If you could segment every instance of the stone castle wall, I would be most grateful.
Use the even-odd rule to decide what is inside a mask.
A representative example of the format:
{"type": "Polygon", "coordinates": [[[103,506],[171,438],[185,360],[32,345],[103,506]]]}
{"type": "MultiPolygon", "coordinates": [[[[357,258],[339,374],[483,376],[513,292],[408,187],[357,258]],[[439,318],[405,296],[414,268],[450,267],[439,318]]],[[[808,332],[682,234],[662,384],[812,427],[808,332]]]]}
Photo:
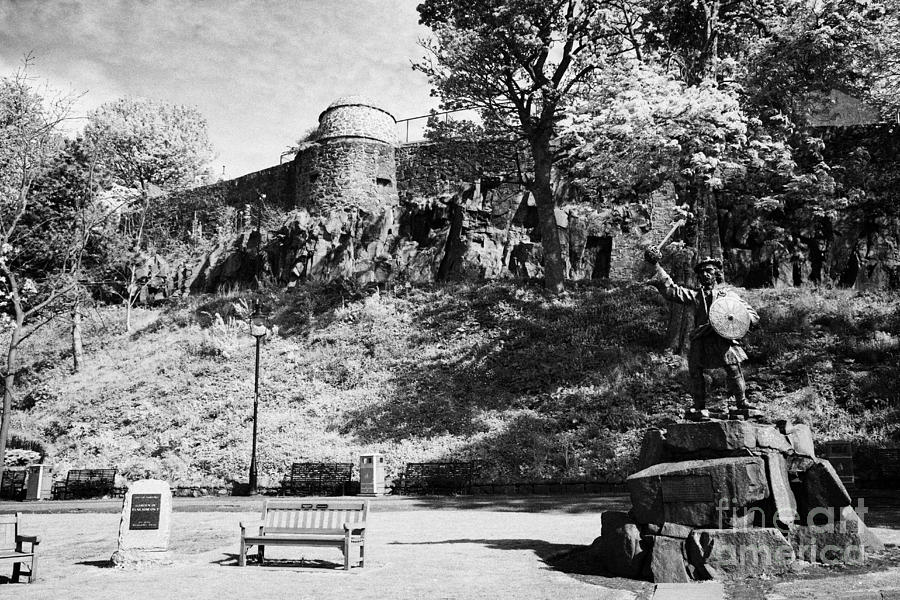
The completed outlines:
{"type": "Polygon", "coordinates": [[[482,142],[460,141],[422,142],[401,145],[397,151],[397,187],[401,200],[408,201],[431,198],[451,192],[461,183],[472,183],[482,180],[493,180],[505,182],[519,182],[519,168],[526,172],[530,169],[527,159],[527,154],[517,149],[514,143],[502,140],[491,140],[482,142]]]}
{"type": "Polygon", "coordinates": [[[354,207],[371,212],[381,207],[397,204],[395,152],[393,146],[364,139],[344,139],[331,140],[314,145],[300,153],[296,159],[296,193],[294,205],[314,213],[322,213],[341,208],[354,207]]]}

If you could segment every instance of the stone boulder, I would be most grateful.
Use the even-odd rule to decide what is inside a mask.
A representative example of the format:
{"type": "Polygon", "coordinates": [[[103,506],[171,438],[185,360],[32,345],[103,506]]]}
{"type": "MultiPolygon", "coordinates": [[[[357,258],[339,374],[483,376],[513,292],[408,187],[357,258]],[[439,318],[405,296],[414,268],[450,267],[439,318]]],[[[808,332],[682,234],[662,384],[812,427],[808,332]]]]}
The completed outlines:
{"type": "Polygon", "coordinates": [[[775,525],[788,526],[798,520],[798,512],[797,501],[791,488],[786,460],[780,453],[767,453],[764,457],[771,494],[769,502],[769,512],[772,522],[766,525],[775,525]]]}
{"type": "Polygon", "coordinates": [[[650,569],[653,581],[657,583],[688,583],[691,579],[687,570],[685,544],[684,540],[662,536],[648,536],[652,545],[650,561],[650,569]]]}
{"type": "Polygon", "coordinates": [[[825,525],[797,525],[790,528],[789,538],[798,557],[805,560],[827,564],[839,564],[843,563],[858,564],[864,562],[867,552],[877,552],[884,549],[883,543],[863,522],[852,507],[847,506],[835,511],[825,525]]]}
{"type": "Polygon", "coordinates": [[[659,429],[648,429],[643,436],[638,462],[638,469],[642,470],[651,466],[664,462],[669,458],[664,435],[659,429]]]}
{"type": "Polygon", "coordinates": [[[784,453],[790,453],[794,451],[791,443],[787,436],[778,430],[775,426],[767,425],[758,425],[756,428],[757,446],[761,448],[769,449],[784,453]]]}
{"type": "Polygon", "coordinates": [[[824,508],[828,509],[848,506],[852,503],[850,496],[831,463],[827,460],[819,459],[805,471],[805,506],[808,511],[824,508]]]}
{"type": "Polygon", "coordinates": [[[665,438],[666,444],[672,451],[680,453],[693,453],[708,450],[727,453],[734,451],[748,450],[756,447],[757,441],[756,428],[754,424],[743,421],[710,421],[694,423],[679,423],[670,425],[667,429],[665,438]]]}
{"type": "Polygon", "coordinates": [[[686,544],[687,556],[699,579],[735,580],[762,574],[776,574],[788,570],[796,558],[793,547],[779,530],[774,528],[753,528],[749,529],[695,529],[688,538],[686,544]]]}
{"type": "Polygon", "coordinates": [[[814,458],[815,454],[814,445],[811,430],[809,426],[804,424],[786,424],[784,431],[791,445],[794,452],[799,455],[814,458]]]}
{"type": "Polygon", "coordinates": [[[646,553],[642,547],[641,540],[641,534],[638,526],[627,513],[618,511],[604,511],[601,516],[601,536],[594,541],[593,546],[597,551],[604,569],[614,575],[632,578],[638,577],[641,573],[646,553]]]}
{"type": "Polygon", "coordinates": [[[740,510],[768,497],[769,491],[763,459],[753,456],[676,462],[658,464],[633,474],[627,478],[635,519],[640,523],[652,523],[660,525],[666,522],[677,523],[694,527],[714,527],[731,526],[733,518],[740,510]]]}

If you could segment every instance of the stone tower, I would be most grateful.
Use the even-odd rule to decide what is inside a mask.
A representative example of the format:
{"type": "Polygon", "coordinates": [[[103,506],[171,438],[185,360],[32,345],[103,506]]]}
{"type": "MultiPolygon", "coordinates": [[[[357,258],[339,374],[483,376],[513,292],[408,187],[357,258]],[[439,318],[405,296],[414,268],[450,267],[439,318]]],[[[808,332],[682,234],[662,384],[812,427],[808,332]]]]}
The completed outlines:
{"type": "Polygon", "coordinates": [[[368,213],[377,213],[398,203],[396,180],[396,121],[393,116],[367,97],[355,95],[338,98],[320,114],[317,141],[298,156],[298,206],[314,214],[322,214],[338,209],[356,208],[368,213]]]}

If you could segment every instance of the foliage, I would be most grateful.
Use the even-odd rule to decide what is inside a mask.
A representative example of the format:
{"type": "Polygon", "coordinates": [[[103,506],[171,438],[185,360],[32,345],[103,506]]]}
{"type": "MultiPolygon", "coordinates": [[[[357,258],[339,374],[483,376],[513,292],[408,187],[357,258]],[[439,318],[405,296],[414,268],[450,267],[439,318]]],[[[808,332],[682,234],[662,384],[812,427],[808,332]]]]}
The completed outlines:
{"type": "Polygon", "coordinates": [[[206,120],[195,108],[168,104],[147,99],[122,98],[105,104],[89,113],[84,136],[90,149],[121,185],[146,190],[152,185],[165,190],[182,189],[207,182],[209,177],[208,166],[214,155],[208,137],[206,120]]]}
{"type": "Polygon", "coordinates": [[[550,178],[553,159],[551,141],[559,112],[593,69],[603,60],[604,29],[595,27],[601,3],[596,1],[562,0],[547,2],[536,0],[495,0],[473,3],[456,0],[427,0],[418,6],[420,22],[431,29],[434,37],[422,43],[429,55],[413,67],[426,74],[443,101],[444,108],[478,108],[492,127],[504,128],[530,145],[534,179],[530,184],[537,203],[544,255],[545,287],[557,293],[563,289],[564,262],[556,230],[554,203],[550,178]]]}
{"type": "Polygon", "coordinates": [[[748,139],[748,120],[734,91],[709,85],[690,86],[648,65],[635,62],[604,72],[604,86],[596,86],[570,107],[561,128],[560,145],[570,151],[565,164],[576,182],[600,203],[607,201],[630,201],[658,188],[666,181],[676,181],[683,185],[685,180],[704,179],[714,189],[722,189],[728,176],[739,170],[748,139]]]}

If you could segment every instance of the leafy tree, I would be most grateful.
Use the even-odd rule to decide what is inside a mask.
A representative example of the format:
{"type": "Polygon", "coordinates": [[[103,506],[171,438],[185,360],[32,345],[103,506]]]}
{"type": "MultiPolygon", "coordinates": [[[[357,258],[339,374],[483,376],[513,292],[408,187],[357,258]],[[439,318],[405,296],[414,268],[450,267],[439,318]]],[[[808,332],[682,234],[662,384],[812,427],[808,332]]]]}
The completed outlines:
{"type": "Polygon", "coordinates": [[[136,225],[124,234],[124,243],[128,248],[124,256],[128,257],[126,293],[124,299],[126,307],[125,328],[130,332],[132,309],[146,284],[141,278],[148,210],[152,199],[161,197],[161,192],[182,189],[206,182],[210,176],[207,166],[214,155],[208,137],[206,121],[196,109],[141,99],[122,98],[105,104],[90,113],[84,135],[91,152],[101,166],[107,169],[121,186],[140,191],[139,195],[124,193],[123,198],[131,198],[124,211],[130,216],[125,222],[129,224],[136,220],[136,225]]]}
{"type": "Polygon", "coordinates": [[[2,466],[9,432],[10,413],[15,392],[19,350],[22,342],[53,318],[67,296],[77,286],[65,272],[42,273],[40,265],[34,265],[35,253],[34,239],[50,232],[49,239],[59,242],[58,236],[65,226],[51,214],[49,223],[34,212],[34,186],[61,148],[60,126],[67,116],[74,100],[71,96],[45,98],[35,88],[28,74],[30,59],[26,57],[25,66],[12,76],[0,79],[0,277],[0,304],[3,310],[0,322],[9,335],[3,367],[3,412],[0,424],[0,470],[2,466]],[[39,279],[31,275],[44,275],[39,279]]]}
{"type": "Polygon", "coordinates": [[[168,104],[145,99],[122,98],[102,105],[89,113],[84,137],[91,151],[97,158],[98,163],[108,169],[121,185],[147,191],[150,184],[165,190],[181,189],[204,183],[209,176],[208,166],[213,157],[205,119],[195,108],[168,104]]]}
{"type": "Polygon", "coordinates": [[[433,38],[422,42],[429,55],[413,66],[427,75],[447,109],[474,107],[481,110],[487,122],[496,123],[528,144],[533,164],[533,180],[528,183],[537,204],[544,255],[545,287],[558,293],[564,289],[564,259],[558,232],[551,183],[551,169],[554,161],[553,142],[560,111],[600,62],[604,40],[612,38],[612,33],[598,25],[603,4],[595,0],[486,0],[477,3],[458,0],[425,0],[418,8],[420,22],[432,30],[433,38]]]}

